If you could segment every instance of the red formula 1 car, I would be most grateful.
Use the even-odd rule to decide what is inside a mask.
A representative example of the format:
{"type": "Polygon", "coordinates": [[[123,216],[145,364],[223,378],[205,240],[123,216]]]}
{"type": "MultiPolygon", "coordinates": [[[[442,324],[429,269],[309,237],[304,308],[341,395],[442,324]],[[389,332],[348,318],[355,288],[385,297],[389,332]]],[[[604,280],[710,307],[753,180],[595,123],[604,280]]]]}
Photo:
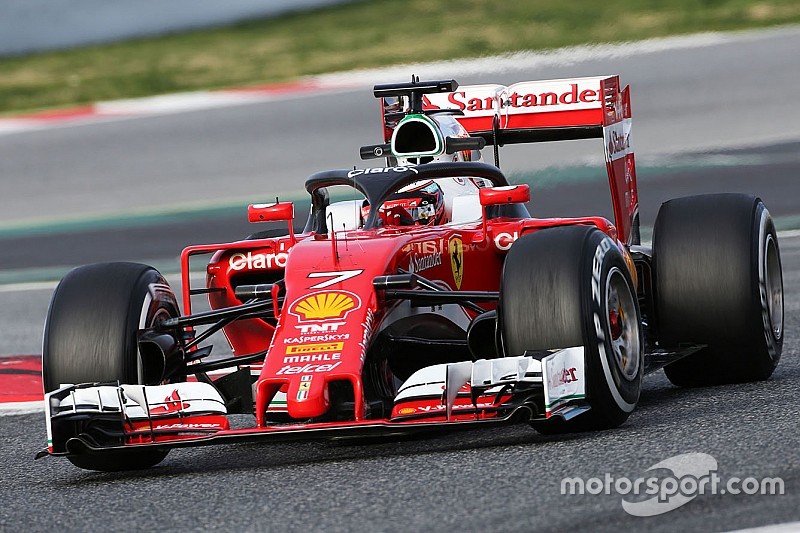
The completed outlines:
{"type": "Polygon", "coordinates": [[[294,232],[292,203],[250,205],[250,221],[287,221],[288,233],[259,235],[237,242],[188,247],[182,253],[183,311],[163,277],[149,266],[127,263],[95,264],[74,269],[58,284],[49,309],[42,348],[49,455],[65,456],[80,468],[104,470],[143,468],[159,463],[171,448],[248,440],[269,441],[396,435],[435,430],[475,428],[523,422],[547,433],[618,427],[636,407],[644,375],[663,367],[672,383],[685,386],[767,379],[777,365],[782,350],[782,276],[776,231],[761,200],[734,193],[669,200],[658,212],[652,247],[640,246],[629,92],[615,76],[461,87],[453,80],[375,86],[383,114],[384,143],[361,148],[362,158],[386,158],[387,167],[319,172],[305,181],[313,205],[304,230],[294,232]],[[615,217],[533,218],[527,211],[528,185],[510,185],[497,165],[497,148],[503,144],[593,138],[602,138],[615,217]],[[190,288],[189,258],[210,253],[205,288],[190,288]],[[214,359],[204,342],[222,329],[234,354],[214,359]],[[255,414],[248,427],[230,428],[233,414],[255,414]],[[211,311],[192,312],[192,296],[207,296],[211,311]],[[484,145],[494,146],[495,165],[479,162],[484,145]],[[224,368],[231,370],[213,381],[208,374],[224,368]]]}

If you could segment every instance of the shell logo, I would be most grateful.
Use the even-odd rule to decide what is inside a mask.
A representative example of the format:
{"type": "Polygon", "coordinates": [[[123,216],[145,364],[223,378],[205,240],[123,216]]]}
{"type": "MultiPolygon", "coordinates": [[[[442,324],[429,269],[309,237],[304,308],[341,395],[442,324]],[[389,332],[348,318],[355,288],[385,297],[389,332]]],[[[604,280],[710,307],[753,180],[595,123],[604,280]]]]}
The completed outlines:
{"type": "Polygon", "coordinates": [[[412,414],[416,412],[416,409],[411,407],[405,407],[398,410],[398,414],[401,415],[407,415],[412,414]]]}
{"type": "Polygon", "coordinates": [[[345,318],[350,312],[360,307],[360,299],[355,294],[343,291],[326,291],[316,293],[302,297],[295,301],[290,307],[289,311],[301,320],[309,321],[314,320],[314,321],[345,318]]]}

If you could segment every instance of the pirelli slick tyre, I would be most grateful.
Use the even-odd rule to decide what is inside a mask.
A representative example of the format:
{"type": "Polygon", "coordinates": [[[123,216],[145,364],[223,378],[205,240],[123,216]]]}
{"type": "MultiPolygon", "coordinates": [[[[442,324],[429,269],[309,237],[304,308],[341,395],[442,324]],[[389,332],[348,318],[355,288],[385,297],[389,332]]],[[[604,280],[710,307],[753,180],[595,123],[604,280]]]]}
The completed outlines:
{"type": "Polygon", "coordinates": [[[781,356],[783,340],[783,289],[780,253],[774,225],[767,209],[759,198],[743,194],[711,194],[670,200],[661,206],[655,223],[653,241],[653,263],[659,338],[663,347],[676,347],[684,343],[703,344],[707,347],[664,368],[671,383],[681,386],[700,386],[763,380],[772,374],[781,356]]]}
{"type": "Polygon", "coordinates": [[[543,355],[546,350],[581,346],[585,347],[585,372],[587,400],[592,409],[567,422],[558,417],[533,424],[542,433],[552,433],[611,428],[623,423],[636,406],[640,395],[643,372],[643,341],[640,313],[631,275],[621,252],[610,238],[595,228],[583,226],[572,226],[544,230],[523,236],[511,247],[503,268],[499,316],[504,351],[509,356],[525,354],[543,355]]]}
{"type": "MultiPolygon", "coordinates": [[[[138,331],[162,319],[179,315],[176,299],[158,271],[145,265],[130,263],[100,263],[77,268],[68,273],[58,285],[51,299],[44,330],[43,349],[43,382],[46,393],[56,389],[63,383],[116,382],[133,384],[148,384],[148,373],[138,349],[138,331]]],[[[104,456],[69,456],[70,461],[81,468],[104,471],[149,468],[162,460],[168,452],[158,450],[124,455],[124,461],[116,461],[104,456]]]]}

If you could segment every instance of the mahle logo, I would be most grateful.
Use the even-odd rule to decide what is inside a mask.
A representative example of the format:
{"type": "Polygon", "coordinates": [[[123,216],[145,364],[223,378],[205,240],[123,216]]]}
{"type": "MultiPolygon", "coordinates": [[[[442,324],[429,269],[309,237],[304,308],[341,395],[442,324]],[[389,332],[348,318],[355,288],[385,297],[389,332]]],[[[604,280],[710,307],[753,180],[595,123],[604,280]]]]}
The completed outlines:
{"type": "Polygon", "coordinates": [[[296,300],[290,307],[289,311],[303,321],[319,320],[343,319],[352,311],[360,307],[360,299],[355,294],[344,291],[326,291],[324,292],[314,293],[296,300]]]}
{"type": "Polygon", "coordinates": [[[298,354],[319,353],[334,352],[343,350],[344,342],[330,342],[328,343],[320,343],[300,345],[290,346],[286,348],[286,354],[298,354]]]}

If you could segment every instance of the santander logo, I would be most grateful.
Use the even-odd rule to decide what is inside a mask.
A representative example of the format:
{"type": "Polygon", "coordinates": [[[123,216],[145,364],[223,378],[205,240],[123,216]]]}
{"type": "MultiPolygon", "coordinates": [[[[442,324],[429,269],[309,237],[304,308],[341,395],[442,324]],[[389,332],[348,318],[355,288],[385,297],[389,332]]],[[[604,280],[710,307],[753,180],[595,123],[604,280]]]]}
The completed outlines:
{"type": "Polygon", "coordinates": [[[613,131],[610,136],[608,145],[608,149],[609,153],[613,156],[620,152],[627,151],[630,147],[630,134],[628,133],[619,134],[617,131],[613,131]]]}
{"type": "MultiPolygon", "coordinates": [[[[522,93],[515,91],[509,95],[506,104],[513,108],[566,105],[595,102],[599,101],[599,91],[592,89],[579,90],[577,83],[572,83],[569,90],[560,93],[549,91],[545,91],[537,93],[522,93]]],[[[465,91],[459,91],[448,94],[448,103],[453,104],[462,110],[471,111],[477,111],[494,109],[497,98],[490,96],[484,98],[472,97],[468,98],[465,91]]]]}
{"type": "Polygon", "coordinates": [[[630,119],[626,119],[620,122],[604,128],[604,140],[606,144],[606,152],[610,160],[615,160],[625,156],[631,152],[631,128],[630,119]]]}
{"type": "MultiPolygon", "coordinates": [[[[600,102],[600,93],[599,89],[580,87],[576,82],[560,88],[551,87],[547,88],[523,83],[508,88],[510,92],[503,107],[522,108],[586,104],[600,102]]],[[[467,87],[465,91],[458,91],[447,94],[447,107],[455,107],[463,111],[487,111],[496,109],[500,100],[498,89],[488,90],[471,90],[467,87]]],[[[430,99],[425,99],[426,108],[435,109],[441,107],[430,99]]]]}
{"type": "Polygon", "coordinates": [[[454,92],[427,95],[423,102],[425,108],[433,109],[442,108],[458,109],[472,116],[491,116],[499,111],[511,114],[520,114],[568,109],[597,109],[602,107],[603,103],[601,87],[601,78],[585,78],[569,80],[553,80],[545,82],[520,82],[509,86],[495,85],[485,85],[465,86],[454,92]]]}

